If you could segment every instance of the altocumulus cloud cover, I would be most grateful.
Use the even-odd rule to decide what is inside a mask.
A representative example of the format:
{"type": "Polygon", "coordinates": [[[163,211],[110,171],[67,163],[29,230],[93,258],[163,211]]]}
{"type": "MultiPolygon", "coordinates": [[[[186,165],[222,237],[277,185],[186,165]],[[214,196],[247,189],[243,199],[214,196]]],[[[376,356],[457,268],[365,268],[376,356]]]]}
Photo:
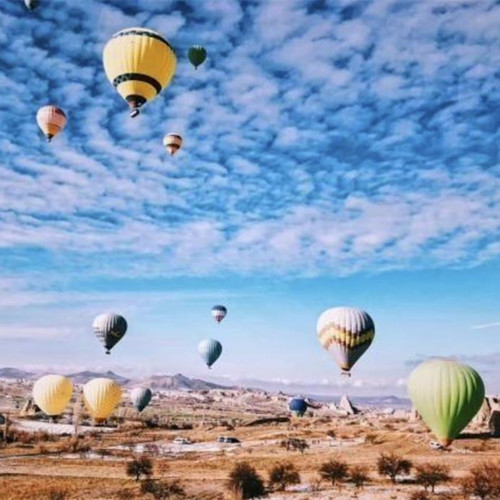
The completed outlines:
{"type": "Polygon", "coordinates": [[[135,1],[74,3],[49,1],[34,15],[25,14],[21,1],[2,5],[1,66],[1,83],[4,94],[0,133],[3,154],[0,225],[3,252],[33,249],[76,253],[92,269],[95,254],[118,272],[202,274],[223,271],[277,273],[347,273],[364,269],[409,266],[470,265],[498,255],[500,183],[498,176],[498,84],[500,7],[493,2],[336,1],[204,2],[135,1]],[[116,30],[135,25],[147,26],[162,32],[176,48],[180,64],[171,87],[135,121],[128,119],[124,105],[106,80],[101,63],[102,46],[116,30]],[[51,147],[39,141],[34,116],[36,109],[51,101],[67,110],[69,126],[51,147]],[[160,137],[170,130],[185,134],[185,150],[172,161],[164,155],[160,137]],[[207,46],[210,57],[205,66],[194,73],[184,54],[192,42],[207,46]]]}
{"type": "MultiPolygon", "coordinates": [[[[117,305],[118,299],[76,291],[60,296],[61,281],[77,276],[137,277],[262,276],[274,277],[343,276],[384,271],[472,267],[497,260],[500,252],[500,167],[498,163],[499,123],[500,5],[493,1],[474,2],[393,0],[349,1],[122,0],[73,2],[46,0],[35,14],[27,13],[21,1],[3,2],[0,13],[0,82],[3,98],[0,107],[0,254],[4,308],[37,306],[42,324],[18,324],[19,337],[52,338],[50,307],[82,304],[74,324],[98,308],[93,303],[117,305]],[[172,84],[134,120],[128,119],[126,106],[107,81],[102,66],[103,45],[118,30],[133,26],[149,27],[162,33],[176,49],[179,65],[172,84]],[[36,109],[51,102],[67,111],[68,127],[50,146],[40,139],[35,120],[36,109]],[[167,157],[160,140],[166,132],[182,133],[186,145],[175,158],[167,157]],[[210,54],[206,64],[194,72],[185,53],[191,44],[203,44],[210,54]]],[[[198,300],[209,300],[210,291],[199,290],[198,300]]],[[[141,307],[129,296],[126,303],[135,310],[141,307]]]]}

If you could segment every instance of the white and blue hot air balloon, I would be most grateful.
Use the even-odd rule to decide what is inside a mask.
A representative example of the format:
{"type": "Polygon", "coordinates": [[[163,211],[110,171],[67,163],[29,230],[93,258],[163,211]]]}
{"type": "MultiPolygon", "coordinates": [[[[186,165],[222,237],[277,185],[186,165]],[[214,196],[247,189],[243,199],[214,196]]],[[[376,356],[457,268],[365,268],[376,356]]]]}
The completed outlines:
{"type": "Polygon", "coordinates": [[[198,346],[198,351],[203,360],[207,365],[210,368],[220,356],[222,352],[222,344],[218,341],[214,339],[205,339],[200,342],[198,346]]]}

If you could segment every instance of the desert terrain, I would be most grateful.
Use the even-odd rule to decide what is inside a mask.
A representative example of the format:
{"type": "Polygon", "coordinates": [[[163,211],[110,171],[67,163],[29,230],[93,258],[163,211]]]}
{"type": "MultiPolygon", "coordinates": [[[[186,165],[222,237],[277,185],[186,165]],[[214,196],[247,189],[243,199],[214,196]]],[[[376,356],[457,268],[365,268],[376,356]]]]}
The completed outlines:
{"type": "Polygon", "coordinates": [[[268,491],[269,499],[344,499],[357,498],[361,500],[404,499],[423,488],[416,484],[412,474],[399,477],[395,484],[377,473],[377,459],[383,453],[396,453],[416,464],[439,463],[449,467],[452,480],[436,488],[436,498],[463,498],[457,481],[475,464],[500,459],[500,440],[490,437],[486,419],[476,419],[448,451],[431,448],[432,436],[409,409],[379,408],[360,408],[352,415],[348,407],[319,402],[302,418],[292,417],[287,410],[288,395],[241,388],[181,388],[171,378],[157,381],[152,402],[140,415],[132,406],[125,392],[130,382],[124,381],[124,397],[114,416],[103,427],[93,426],[80,403],[78,390],[66,414],[53,423],[29,405],[32,379],[2,379],[0,386],[1,402],[0,413],[8,418],[2,427],[5,438],[0,449],[0,496],[1,500],[50,499],[76,500],[81,499],[104,500],[130,498],[155,498],[140,491],[140,482],[126,475],[126,464],[137,457],[147,456],[153,464],[153,479],[179,480],[188,499],[233,499],[226,487],[228,475],[236,463],[248,461],[266,481],[270,468],[277,463],[291,462],[300,474],[300,483],[287,487],[285,491],[268,491]],[[326,481],[319,481],[318,470],[323,462],[338,458],[350,466],[366,466],[369,478],[363,488],[357,488],[347,480],[334,487],[326,481]],[[295,439],[307,444],[303,450],[287,449],[285,444],[295,439]],[[240,443],[218,443],[220,436],[235,437],[240,443]]]}

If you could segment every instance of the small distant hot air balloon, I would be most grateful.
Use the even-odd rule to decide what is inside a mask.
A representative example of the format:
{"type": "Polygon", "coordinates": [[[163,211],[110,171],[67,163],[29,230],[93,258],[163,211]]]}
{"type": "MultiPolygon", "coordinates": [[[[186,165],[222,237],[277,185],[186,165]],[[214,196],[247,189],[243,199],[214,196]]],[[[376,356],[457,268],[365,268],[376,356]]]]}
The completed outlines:
{"type": "Polygon", "coordinates": [[[204,47],[196,45],[189,48],[188,53],[188,58],[191,63],[195,68],[195,69],[203,63],[207,57],[207,53],[204,47]]]}
{"type": "Polygon", "coordinates": [[[42,377],[36,381],[33,387],[33,398],[37,406],[48,416],[55,416],[63,413],[71,399],[73,390],[73,386],[71,381],[65,377],[60,375],[50,374],[42,377]]]}
{"type": "Polygon", "coordinates": [[[153,100],[170,82],[176,70],[176,57],[172,47],[159,33],[148,29],[140,28],[128,28],[117,33],[109,40],[104,49],[103,56],[104,68],[108,79],[128,104],[131,110],[130,117],[138,116],[141,107],[147,102],[153,100]]]}
{"type": "Polygon", "coordinates": [[[46,137],[48,142],[51,142],[52,138],[59,134],[64,128],[66,126],[67,120],[66,116],[62,109],[53,105],[48,105],[40,108],[37,113],[36,117],[38,125],[46,137]]]}
{"type": "Polygon", "coordinates": [[[480,376],[475,370],[468,366],[452,360],[442,359],[433,359],[420,364],[410,375],[408,382],[408,391],[413,404],[424,422],[435,435],[444,447],[449,446],[452,442],[468,424],[480,409],[483,403],[485,395],[484,384],[480,376]]]}
{"type": "Polygon", "coordinates": [[[122,392],[121,388],[117,382],[108,378],[98,378],[90,380],[83,388],[84,404],[91,416],[97,421],[104,421],[111,415],[119,403],[121,399],[122,392]]]}
{"type": "Polygon", "coordinates": [[[212,339],[207,339],[200,342],[198,346],[198,351],[200,355],[209,368],[215,363],[220,356],[222,352],[222,345],[219,341],[212,339]]]}
{"type": "Polygon", "coordinates": [[[363,310],[351,307],[336,307],[324,311],[319,318],[317,324],[317,333],[321,344],[333,357],[341,369],[343,374],[348,375],[351,369],[360,357],[364,354],[371,344],[375,335],[375,326],[371,317],[363,310]]]}
{"type": "Polygon", "coordinates": [[[105,313],[96,317],[93,323],[93,327],[95,334],[104,346],[106,350],[106,354],[110,354],[110,350],[123,338],[127,330],[127,323],[124,317],[120,315],[112,313],[105,313]]]}
{"type": "Polygon", "coordinates": [[[292,398],[289,403],[289,409],[295,416],[300,417],[304,416],[308,408],[308,403],[302,398],[292,398]]]}
{"type": "Polygon", "coordinates": [[[141,412],[147,407],[150,402],[152,397],[152,391],[148,388],[139,387],[131,390],[130,395],[131,400],[135,408],[140,412],[141,412]]]}
{"type": "Polygon", "coordinates": [[[38,8],[40,3],[39,0],[24,0],[25,5],[29,11],[33,11],[37,9],[38,8]]]}
{"type": "Polygon", "coordinates": [[[212,307],[211,312],[212,317],[219,323],[226,317],[227,313],[227,309],[225,306],[221,305],[216,305],[212,307]]]}
{"type": "Polygon", "coordinates": [[[164,136],[163,141],[164,146],[170,154],[172,156],[176,154],[182,146],[183,140],[181,136],[178,134],[171,133],[164,136]]]}

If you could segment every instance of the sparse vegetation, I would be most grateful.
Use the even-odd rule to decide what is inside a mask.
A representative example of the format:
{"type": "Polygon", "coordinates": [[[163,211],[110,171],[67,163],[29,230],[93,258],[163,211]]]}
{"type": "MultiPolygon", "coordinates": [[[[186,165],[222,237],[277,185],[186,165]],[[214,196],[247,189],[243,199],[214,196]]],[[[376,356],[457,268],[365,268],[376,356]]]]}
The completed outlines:
{"type": "Polygon", "coordinates": [[[170,481],[166,481],[147,479],[141,483],[141,492],[145,494],[150,494],[156,500],[178,499],[185,498],[185,491],[181,484],[178,480],[170,481]]]}
{"type": "Polygon", "coordinates": [[[395,484],[398,476],[403,475],[407,475],[410,473],[412,466],[412,462],[400,456],[393,453],[384,454],[384,453],[379,456],[377,463],[377,469],[379,474],[383,476],[388,476],[393,484],[395,484]]]}
{"type": "Polygon", "coordinates": [[[319,473],[322,479],[330,482],[334,486],[338,485],[339,483],[347,478],[349,473],[349,468],[347,463],[339,459],[332,459],[322,464],[319,469],[319,473]]]}
{"type": "Polygon", "coordinates": [[[482,500],[496,500],[500,494],[500,465],[497,463],[482,463],[472,467],[467,475],[460,481],[464,498],[478,497],[482,500]]]}
{"type": "Polygon", "coordinates": [[[264,482],[256,470],[256,469],[246,462],[240,462],[242,463],[237,463],[231,471],[227,482],[227,486],[229,490],[243,500],[264,496],[265,493],[264,482]]]}
{"type": "Polygon", "coordinates": [[[365,466],[355,466],[351,468],[349,476],[349,480],[355,485],[356,489],[363,488],[365,483],[368,481],[369,477],[368,472],[368,468],[365,466]]]}
{"type": "Polygon", "coordinates": [[[416,467],[416,482],[424,487],[426,491],[429,487],[433,494],[436,486],[441,483],[450,481],[449,467],[442,464],[432,463],[427,463],[416,467]]]}
{"type": "Polygon", "coordinates": [[[68,498],[68,494],[66,490],[58,489],[51,489],[48,493],[48,500],[65,500],[68,498]]]}
{"type": "Polygon", "coordinates": [[[135,481],[139,481],[142,475],[148,478],[152,477],[153,471],[153,463],[148,457],[143,455],[134,459],[126,464],[126,474],[130,477],[134,477],[135,481]]]}
{"type": "Polygon", "coordinates": [[[279,463],[273,466],[269,472],[269,485],[271,489],[275,489],[279,491],[285,490],[286,486],[300,483],[300,477],[299,473],[296,468],[292,463],[286,462],[284,463],[279,463]]]}
{"type": "Polygon", "coordinates": [[[293,450],[295,451],[299,451],[302,455],[309,447],[309,445],[306,440],[297,438],[291,438],[284,440],[280,443],[282,447],[286,448],[287,451],[293,450]]]}
{"type": "Polygon", "coordinates": [[[418,490],[420,491],[416,491],[412,492],[408,498],[410,499],[408,500],[430,500],[430,498],[428,492],[426,491],[418,490]]]}

